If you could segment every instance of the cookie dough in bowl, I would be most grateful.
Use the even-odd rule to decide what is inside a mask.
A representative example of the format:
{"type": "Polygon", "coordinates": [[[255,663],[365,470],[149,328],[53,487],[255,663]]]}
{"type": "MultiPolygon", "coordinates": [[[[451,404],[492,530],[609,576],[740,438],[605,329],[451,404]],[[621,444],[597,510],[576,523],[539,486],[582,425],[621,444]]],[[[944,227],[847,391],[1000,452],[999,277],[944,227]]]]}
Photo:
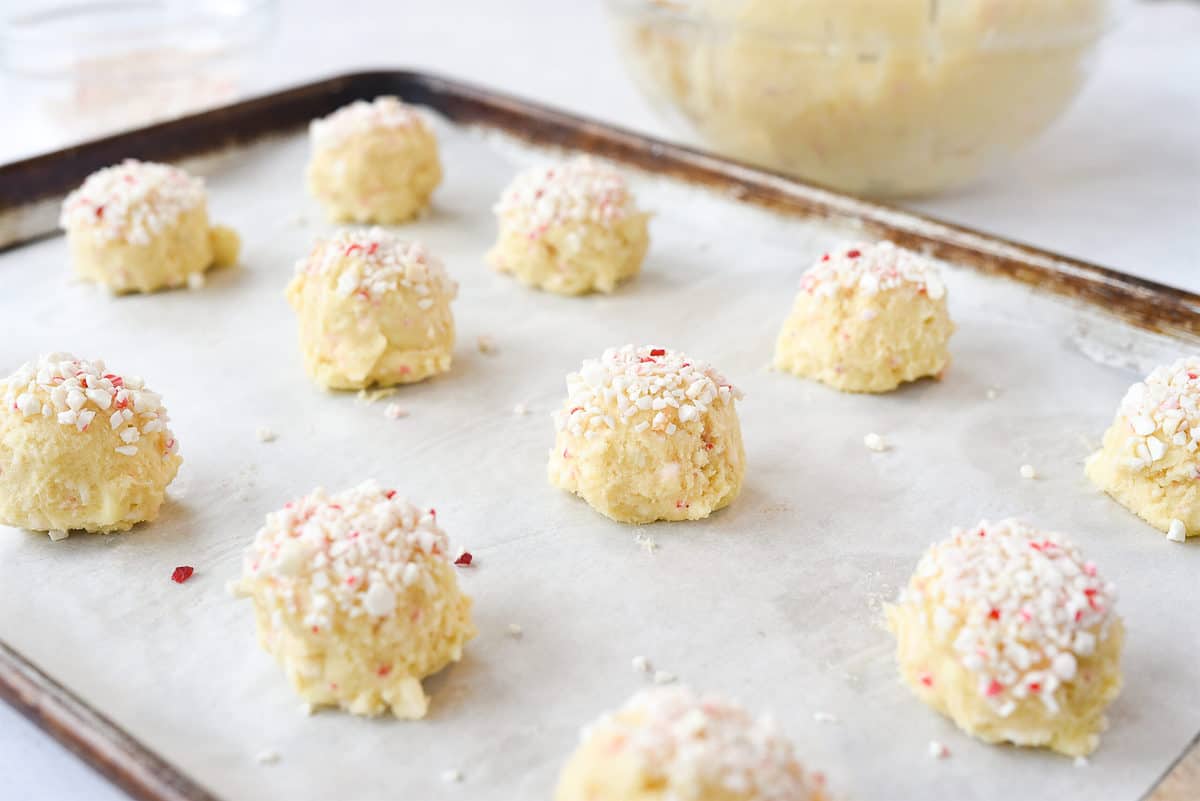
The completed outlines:
{"type": "Polygon", "coordinates": [[[1091,754],[1107,726],[1105,710],[1120,692],[1123,625],[1115,611],[1116,589],[1065,535],[1042,531],[1012,519],[953,531],[950,537],[930,547],[897,602],[886,607],[887,622],[897,641],[897,659],[902,679],[920,699],[945,715],[967,733],[986,742],[1045,747],[1073,757],[1091,754]]]}
{"type": "Polygon", "coordinates": [[[948,341],[955,328],[948,314],[945,288],[934,263],[887,241],[872,245],[848,244],[822,256],[802,277],[800,289],[777,340],[774,362],[776,368],[850,392],[888,392],[902,384],[924,377],[939,377],[950,362],[948,341]]]}
{"type": "Polygon", "coordinates": [[[203,281],[203,273],[212,267],[235,264],[240,244],[236,233],[226,227],[210,227],[203,181],[174,166],[128,160],[90,175],[81,187],[68,195],[63,205],[59,224],[66,230],[75,273],[80,277],[103,285],[116,293],[146,292],[183,286],[203,281]]]}
{"type": "Polygon", "coordinates": [[[373,385],[385,386],[417,382],[450,369],[456,331],[450,304],[457,295],[457,284],[448,276],[441,262],[420,243],[403,240],[378,227],[368,230],[342,230],[315,245],[309,256],[299,262],[286,294],[298,317],[300,345],[306,368],[316,383],[330,389],[358,389],[373,385]]]}
{"type": "Polygon", "coordinates": [[[523,284],[564,295],[577,295],[595,291],[607,293],[639,273],[649,242],[648,225],[649,215],[638,210],[623,175],[585,156],[546,167],[534,167],[518,175],[503,194],[494,210],[499,224],[498,240],[488,255],[488,261],[498,272],[511,274],[523,284]]]}
{"type": "Polygon", "coordinates": [[[129,530],[136,523],[154,520],[182,460],[162,400],[139,379],[111,373],[102,361],[86,361],[66,353],[53,353],[26,364],[0,383],[0,524],[50,533],[54,539],[73,529],[101,533],[129,530]]]}
{"type": "Polygon", "coordinates": [[[745,472],[745,456],[735,403],[742,393],[709,365],[667,348],[628,345],[606,350],[599,359],[589,360],[567,378],[568,396],[555,416],[556,440],[549,457],[548,473],[551,484],[581,497],[596,510],[619,523],[698,520],[730,504],[740,492],[745,472]]]}
{"type": "Polygon", "coordinates": [[[655,108],[670,112],[671,121],[723,154],[856,194],[891,197],[931,193],[968,182],[1038,136],[1066,109],[1089,75],[1097,44],[1114,21],[1112,0],[831,0],[607,0],[625,57],[639,86],[655,108]]]}
{"type": "Polygon", "coordinates": [[[333,221],[384,224],[400,224],[415,218],[428,206],[431,195],[443,178],[435,133],[417,110],[392,96],[381,96],[370,102],[359,100],[311,123],[310,134],[312,153],[307,169],[308,190],[325,208],[333,221]]]}
{"type": "Polygon", "coordinates": [[[445,532],[438,526],[435,510],[418,508],[371,481],[334,495],[319,489],[271,514],[244,556],[242,577],[234,586],[236,594],[252,599],[260,645],[279,662],[296,691],[312,706],[335,706],[356,715],[390,714],[403,719],[424,718],[429,703],[420,681],[461,658],[465,643],[476,634],[470,618],[471,600],[459,587],[445,532]]]}
{"type": "Polygon", "coordinates": [[[1121,402],[1114,421],[1104,435],[1101,449],[1090,457],[1085,467],[1088,478],[1115,500],[1173,539],[1180,540],[1200,533],[1200,357],[1189,357],[1157,368],[1143,381],[1132,385],[1121,402]]]}
{"type": "Polygon", "coordinates": [[[641,691],[614,713],[604,716],[584,731],[581,744],[562,769],[554,801],[826,801],[824,775],[806,770],[795,756],[793,746],[769,717],[754,718],[742,706],[714,695],[700,695],[685,687],[666,687],[641,691]]]}

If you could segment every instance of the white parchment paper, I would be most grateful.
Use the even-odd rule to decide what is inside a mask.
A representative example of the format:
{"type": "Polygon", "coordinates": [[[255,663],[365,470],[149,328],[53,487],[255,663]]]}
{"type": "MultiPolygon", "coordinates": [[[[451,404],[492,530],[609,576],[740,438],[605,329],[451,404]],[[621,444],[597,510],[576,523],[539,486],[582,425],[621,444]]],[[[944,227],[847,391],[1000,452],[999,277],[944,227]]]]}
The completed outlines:
{"type": "Polygon", "coordinates": [[[1200,547],[1173,545],[1087,484],[1081,467],[1137,373],[1195,346],[1156,338],[1018,285],[948,267],[951,312],[959,325],[949,375],[881,398],[845,395],[765,369],[802,269],[844,235],[825,223],[787,220],[682,184],[636,175],[642,205],[655,211],[652,248],[642,278],[610,297],[567,299],[526,290],[481,264],[494,231],[490,206],[515,169],[541,155],[478,133],[440,126],[447,176],[430,217],[405,229],[440,253],[463,288],[454,309],[461,333],[453,373],[394,396],[411,416],[387,420],[383,406],[317,390],[303,373],[283,287],[314,235],[330,230],[302,189],[303,137],[272,141],[221,159],[210,178],[212,216],[241,230],[244,267],[212,274],[206,289],[113,299],[95,287],[69,283],[64,240],[51,239],[0,255],[0,369],[6,372],[39,351],[70,350],[144,378],[166,398],[185,461],[159,522],[114,537],[75,535],[62,542],[15,530],[0,530],[0,637],[218,794],[233,799],[547,799],[582,726],[650,680],[630,668],[636,654],[698,687],[718,691],[778,716],[810,766],[825,771],[839,799],[1134,800],[1147,790],[1200,729],[1200,615],[1195,614],[1200,547]],[[1008,515],[1072,533],[1119,587],[1128,630],[1125,691],[1110,710],[1111,729],[1087,768],[1055,755],[975,743],[914,699],[898,681],[878,604],[894,596],[926,546],[955,526],[1008,515]],[[477,563],[461,572],[480,632],[463,661],[427,682],[433,709],[424,722],[370,721],[331,711],[307,718],[278,668],[255,644],[250,608],[224,592],[265,513],[317,485],[341,488],[373,476],[438,511],[454,543],[471,549],[477,563]],[[705,522],[632,528],[610,522],[546,484],[545,459],[565,373],[608,345],[664,343],[715,363],[747,393],[740,409],[750,468],[737,503],[705,522]],[[197,567],[188,584],[171,583],[171,570],[182,563],[197,567]],[[875,454],[861,440],[873,430],[893,447],[875,454]],[[480,334],[494,338],[499,352],[483,356],[474,345],[480,334]],[[950,759],[929,759],[931,738],[949,745],[950,759]],[[260,766],[255,755],[277,750],[279,763],[260,766]],[[265,445],[254,434],[263,425],[279,433],[265,445]],[[635,542],[635,532],[654,538],[652,554],[635,542]],[[1018,477],[1023,463],[1035,465],[1039,480],[1018,477]],[[462,770],[461,784],[442,780],[448,769],[462,770]]]}

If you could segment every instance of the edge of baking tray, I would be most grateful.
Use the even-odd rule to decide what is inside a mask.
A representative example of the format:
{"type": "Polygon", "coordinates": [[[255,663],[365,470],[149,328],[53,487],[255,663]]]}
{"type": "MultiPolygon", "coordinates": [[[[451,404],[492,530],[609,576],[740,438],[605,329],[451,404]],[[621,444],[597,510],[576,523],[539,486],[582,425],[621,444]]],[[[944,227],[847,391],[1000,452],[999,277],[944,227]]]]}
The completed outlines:
{"type": "MultiPolygon", "coordinates": [[[[1139,328],[1175,337],[1200,338],[1200,295],[878,203],[861,199],[683,146],[675,145],[469,84],[425,73],[399,70],[378,70],[345,74],[0,166],[0,222],[29,208],[54,204],[95,170],[129,157],[160,161],[175,161],[217,152],[297,129],[355,99],[390,93],[437,111],[456,122],[497,128],[538,145],[583,150],[690,183],[697,184],[785,214],[823,218],[860,227],[866,236],[881,238],[981,272],[1002,276],[1099,308],[1139,328]]],[[[0,641],[0,697],[132,796],[147,801],[216,801],[216,797],[0,641]]],[[[1146,796],[1147,801],[1175,801],[1200,795],[1193,776],[1200,761],[1200,744],[1192,743],[1146,796]]],[[[53,225],[0,227],[0,252],[54,232],[53,225]]]]}

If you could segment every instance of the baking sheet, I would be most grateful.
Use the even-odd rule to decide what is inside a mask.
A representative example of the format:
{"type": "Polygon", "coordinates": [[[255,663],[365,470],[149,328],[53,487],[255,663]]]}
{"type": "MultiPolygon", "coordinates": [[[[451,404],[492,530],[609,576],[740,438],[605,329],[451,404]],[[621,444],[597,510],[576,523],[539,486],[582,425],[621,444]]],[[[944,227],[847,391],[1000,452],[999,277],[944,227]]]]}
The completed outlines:
{"type": "Polygon", "coordinates": [[[228,799],[523,799],[548,797],[582,726],[650,680],[629,666],[636,654],[697,687],[721,692],[778,717],[808,764],[827,773],[836,796],[849,799],[1135,799],[1146,792],[1200,729],[1200,620],[1191,609],[1200,548],[1173,545],[1089,486],[1081,471],[1127,385],[1149,367],[1195,346],[1150,335],[1014,283],[947,267],[951,311],[958,324],[949,376],[883,397],[847,396],[765,369],[801,272],[817,254],[852,233],[823,222],[786,219],[711,192],[634,174],[641,204],[654,211],[651,249],[642,278],[610,297],[567,299],[529,291],[485,269],[481,256],[495,234],[490,207],[516,169],[548,156],[484,133],[439,123],[447,176],[430,217],[404,229],[441,255],[462,287],[455,309],[460,336],[453,373],[397,393],[409,417],[390,421],[379,404],[315,389],[303,373],[283,288],[314,235],[331,230],[302,191],[303,136],[272,140],[211,163],[210,212],[244,236],[243,268],[213,273],[204,290],[114,299],[95,287],[67,282],[65,242],[59,237],[0,254],[0,369],[6,372],[39,351],[71,350],[145,379],[165,397],[185,461],[159,522],[116,536],[74,536],[60,543],[18,531],[0,531],[0,637],[195,778],[228,799]],[[1013,514],[1073,534],[1119,588],[1128,631],[1125,692],[1109,711],[1113,726],[1087,768],[1055,755],[974,743],[917,701],[898,683],[878,604],[894,596],[927,545],[954,526],[1013,514]],[[369,721],[330,711],[306,718],[276,664],[255,646],[250,607],[224,591],[265,513],[317,485],[340,488],[373,476],[438,511],[452,541],[473,551],[476,565],[461,572],[480,632],[463,661],[426,682],[433,708],[424,722],[369,721]],[[545,483],[545,458],[565,373],[606,347],[627,342],[664,343],[713,362],[747,393],[740,409],[750,470],[740,500],[708,521],[632,528],[608,521],[545,483]],[[870,430],[882,434],[893,449],[873,454],[861,442],[870,430]],[[185,586],[169,581],[179,563],[198,569],[185,586]],[[950,759],[929,759],[930,739],[948,743],[950,759]],[[494,338],[499,352],[482,355],[474,345],[478,335],[494,338]],[[1020,479],[1022,463],[1034,464],[1042,478],[1020,479]],[[280,435],[272,444],[256,439],[260,425],[280,435]],[[256,762],[263,751],[279,752],[276,765],[256,762]],[[445,770],[461,770],[462,783],[445,782],[445,770]]]}

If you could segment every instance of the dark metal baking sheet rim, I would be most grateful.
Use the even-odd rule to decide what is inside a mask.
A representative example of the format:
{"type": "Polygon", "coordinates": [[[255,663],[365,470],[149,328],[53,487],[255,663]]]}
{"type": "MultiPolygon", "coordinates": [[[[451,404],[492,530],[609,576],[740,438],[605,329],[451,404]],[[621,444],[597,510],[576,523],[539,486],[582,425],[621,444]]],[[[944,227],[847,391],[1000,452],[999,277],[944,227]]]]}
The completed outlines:
{"type": "MultiPolygon", "coordinates": [[[[823,188],[689,148],[668,143],[458,81],[413,71],[379,70],[342,75],[0,166],[0,218],[63,197],[93,171],[128,158],[171,162],[244,146],[266,137],[291,132],[353,100],[391,94],[433,109],[460,124],[481,125],[542,145],[596,154],[654,173],[728,193],[743,201],[799,217],[819,217],[856,226],[867,236],[881,238],[981,272],[1002,276],[1103,310],[1139,328],[1186,339],[1200,338],[1200,296],[1110,269],[823,188]]],[[[217,801],[217,797],[0,641],[0,697],[133,797],[150,801],[217,801]]],[[[47,227],[0,243],[0,252],[53,232],[47,227]]],[[[1200,743],[1195,743],[1154,785],[1161,786],[1173,770],[1200,754],[1200,743]]]]}

